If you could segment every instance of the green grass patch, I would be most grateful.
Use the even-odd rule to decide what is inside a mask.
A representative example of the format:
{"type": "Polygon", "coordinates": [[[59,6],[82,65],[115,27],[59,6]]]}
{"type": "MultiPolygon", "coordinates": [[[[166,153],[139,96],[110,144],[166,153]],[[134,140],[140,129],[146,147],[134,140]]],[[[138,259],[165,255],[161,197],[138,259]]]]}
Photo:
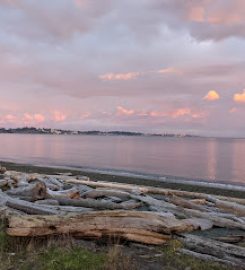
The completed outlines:
{"type": "Polygon", "coordinates": [[[51,248],[42,253],[36,255],[33,259],[28,261],[24,263],[20,269],[23,270],[35,269],[36,270],[61,270],[59,269],[66,270],[96,270],[103,269],[105,261],[106,256],[100,252],[99,254],[91,252],[81,247],[76,248],[67,249],[61,248],[51,248]]]}
{"type": "Polygon", "coordinates": [[[105,269],[106,254],[101,253],[97,253],[91,252],[85,249],[80,247],[68,249],[54,247],[56,248],[51,248],[44,251],[35,251],[27,253],[10,253],[0,254],[0,258],[1,262],[0,266],[0,270],[14,269],[17,270],[100,270],[105,269]]]}

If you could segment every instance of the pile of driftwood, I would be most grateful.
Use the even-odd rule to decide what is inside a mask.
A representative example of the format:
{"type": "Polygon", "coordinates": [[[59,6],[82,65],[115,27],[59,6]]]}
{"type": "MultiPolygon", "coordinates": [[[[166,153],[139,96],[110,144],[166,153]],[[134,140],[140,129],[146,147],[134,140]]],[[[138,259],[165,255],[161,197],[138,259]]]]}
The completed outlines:
{"type": "Polygon", "coordinates": [[[93,181],[83,176],[73,176],[69,174],[46,175],[40,174],[30,174],[13,171],[8,171],[0,166],[0,217],[7,220],[7,233],[11,236],[33,237],[64,234],[68,234],[74,237],[87,238],[100,238],[105,237],[120,238],[141,243],[158,245],[166,242],[173,238],[180,240],[183,244],[183,248],[178,251],[201,259],[215,261],[237,266],[242,270],[245,263],[245,248],[241,244],[245,239],[245,199],[210,195],[206,194],[176,190],[99,181],[93,181]],[[192,232],[199,230],[210,230],[214,227],[231,229],[239,233],[212,238],[198,236],[192,232]]]}

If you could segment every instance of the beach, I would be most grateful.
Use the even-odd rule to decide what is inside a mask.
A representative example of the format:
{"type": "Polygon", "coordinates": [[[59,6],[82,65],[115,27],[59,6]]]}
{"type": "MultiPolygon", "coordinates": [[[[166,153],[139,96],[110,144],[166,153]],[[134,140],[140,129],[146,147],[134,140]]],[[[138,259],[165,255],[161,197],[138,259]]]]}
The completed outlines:
{"type": "MultiPolygon", "coordinates": [[[[2,252],[0,256],[7,256],[11,265],[19,266],[21,270],[35,263],[34,269],[44,269],[45,262],[50,263],[58,259],[61,264],[70,263],[77,264],[77,267],[81,267],[81,262],[76,260],[77,255],[88,258],[88,265],[86,269],[130,269],[134,270],[139,269],[149,270],[156,269],[186,269],[186,267],[197,270],[206,268],[211,269],[236,269],[236,262],[234,266],[229,261],[227,265],[222,265],[224,261],[216,258],[211,255],[205,255],[184,249],[183,248],[182,238],[175,237],[160,246],[156,246],[137,242],[142,241],[152,241],[156,243],[163,240],[155,238],[137,238],[137,241],[123,241],[116,237],[98,240],[89,241],[74,238],[66,235],[60,236],[55,235],[48,237],[30,237],[19,237],[19,245],[13,242],[16,236],[6,236],[2,230],[2,240],[0,242],[2,246],[2,252]],[[20,249],[25,250],[25,255],[21,254],[15,249],[20,249]],[[44,264],[42,256],[46,256],[44,264]],[[19,260],[27,262],[19,264],[19,260]],[[14,255],[9,255],[11,250],[14,255]]],[[[58,179],[67,179],[73,183],[90,185],[94,186],[110,187],[115,194],[119,193],[121,188],[133,191],[137,198],[149,203],[157,204],[153,207],[154,211],[161,211],[166,206],[159,204],[164,197],[160,194],[175,194],[173,198],[175,203],[185,204],[188,202],[175,200],[175,196],[179,197],[182,193],[195,198],[201,197],[210,200],[209,204],[214,200],[224,200],[236,202],[234,205],[238,205],[244,201],[245,195],[244,191],[222,189],[218,189],[214,187],[205,187],[191,184],[194,182],[181,184],[180,179],[176,177],[177,183],[170,183],[146,178],[123,176],[94,172],[90,172],[66,168],[45,167],[5,162],[1,162],[2,168],[7,167],[6,175],[10,175],[13,179],[22,179],[28,175],[33,179],[43,176],[48,185],[48,178],[54,175],[58,179]],[[138,187],[143,193],[149,189],[149,195],[154,196],[148,201],[147,197],[138,197],[137,192],[138,187]]],[[[214,220],[218,227],[203,231],[197,230],[192,233],[195,241],[210,239],[222,239],[228,236],[227,241],[240,241],[238,245],[233,247],[238,249],[244,247],[244,240],[245,236],[243,228],[243,223],[231,223],[226,219],[214,220]]],[[[204,222],[202,226],[209,228],[211,224],[207,223],[209,218],[207,215],[207,222],[203,219],[198,219],[194,222],[204,222]]],[[[182,216],[182,212],[176,211],[171,205],[170,209],[174,210],[175,214],[182,216]]],[[[105,210],[104,214],[114,213],[115,215],[118,211],[106,212],[105,210]]],[[[109,203],[105,204],[102,199],[103,207],[108,207],[109,203]]],[[[46,264],[45,269],[59,269],[57,268],[51,268],[46,264]]],[[[99,220],[99,215],[104,211],[98,213],[95,220],[99,220]]],[[[146,211],[148,208],[143,207],[141,211],[146,211]]],[[[35,221],[35,216],[30,216],[29,223],[33,217],[35,221]]],[[[11,225],[11,213],[8,219],[11,225]]],[[[197,209],[201,209],[203,207],[196,205],[197,209]]],[[[4,265],[0,269],[8,269],[4,265]]],[[[194,206],[191,203],[187,208],[194,206]]],[[[65,223],[66,216],[62,219],[65,223]]],[[[242,212],[244,206],[240,206],[242,212]]],[[[1,225],[2,229],[7,225],[1,225]]],[[[65,206],[59,208],[64,210],[65,206]]],[[[40,192],[38,196],[43,196],[40,192]]],[[[51,197],[55,194],[51,192],[51,197]]],[[[39,207],[35,210],[39,212],[39,207]]],[[[41,219],[44,221],[45,215],[41,219]]],[[[108,215],[107,223],[110,218],[108,215]]],[[[4,175],[0,177],[5,179],[4,175]]],[[[72,269],[81,269],[73,267],[72,269]]],[[[2,207],[1,211],[5,211],[2,207]]],[[[120,210],[118,213],[120,218],[120,210]]],[[[146,221],[142,220],[142,224],[146,221]]],[[[127,226],[131,226],[129,222],[127,226]]],[[[56,227],[52,227],[52,231],[56,227]]]]}

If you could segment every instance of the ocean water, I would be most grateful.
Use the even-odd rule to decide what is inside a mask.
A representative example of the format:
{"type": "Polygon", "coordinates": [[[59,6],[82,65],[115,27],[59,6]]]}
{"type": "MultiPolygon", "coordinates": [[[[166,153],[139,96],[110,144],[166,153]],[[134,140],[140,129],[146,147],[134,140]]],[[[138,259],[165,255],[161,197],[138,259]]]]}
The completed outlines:
{"type": "Polygon", "coordinates": [[[116,170],[124,172],[137,172],[146,174],[167,175],[195,179],[204,179],[211,182],[240,183],[245,184],[245,139],[224,139],[202,138],[174,138],[152,137],[134,137],[112,136],[40,135],[0,134],[0,160],[34,164],[38,165],[61,166],[72,166],[82,168],[112,170],[116,170]]]}

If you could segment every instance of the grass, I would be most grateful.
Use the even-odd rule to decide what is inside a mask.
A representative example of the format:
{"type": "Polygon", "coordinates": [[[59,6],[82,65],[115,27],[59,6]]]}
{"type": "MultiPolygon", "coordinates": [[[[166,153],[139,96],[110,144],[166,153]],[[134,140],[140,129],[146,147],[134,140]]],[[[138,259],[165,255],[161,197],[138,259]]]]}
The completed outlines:
{"type": "Polygon", "coordinates": [[[61,270],[59,269],[66,270],[85,270],[89,269],[94,270],[104,269],[105,262],[106,258],[105,254],[101,253],[97,254],[87,250],[82,247],[75,247],[66,249],[66,248],[53,247],[37,254],[33,258],[28,260],[29,261],[24,262],[20,269],[23,270],[35,269],[36,270],[45,270],[43,269],[52,270],[61,270]]]}
{"type": "Polygon", "coordinates": [[[102,252],[93,252],[81,246],[74,246],[68,238],[48,239],[39,239],[13,238],[6,235],[2,229],[0,232],[0,270],[57,270],[96,270],[105,269],[105,265],[107,257],[106,253],[102,252]]]}
{"type": "Polygon", "coordinates": [[[3,229],[0,232],[0,270],[88,270],[147,270],[151,269],[176,270],[184,270],[188,269],[195,270],[231,270],[232,268],[226,267],[216,263],[204,262],[186,255],[182,255],[177,252],[183,246],[179,241],[175,240],[170,241],[167,245],[160,248],[156,248],[150,251],[145,251],[145,255],[149,257],[148,259],[142,259],[131,247],[122,247],[119,245],[112,245],[108,248],[100,251],[90,250],[88,248],[73,242],[71,238],[64,237],[44,239],[13,238],[6,235],[3,229]],[[161,256],[154,259],[155,255],[160,253],[161,256]],[[153,269],[148,265],[151,263],[153,269]]]}

